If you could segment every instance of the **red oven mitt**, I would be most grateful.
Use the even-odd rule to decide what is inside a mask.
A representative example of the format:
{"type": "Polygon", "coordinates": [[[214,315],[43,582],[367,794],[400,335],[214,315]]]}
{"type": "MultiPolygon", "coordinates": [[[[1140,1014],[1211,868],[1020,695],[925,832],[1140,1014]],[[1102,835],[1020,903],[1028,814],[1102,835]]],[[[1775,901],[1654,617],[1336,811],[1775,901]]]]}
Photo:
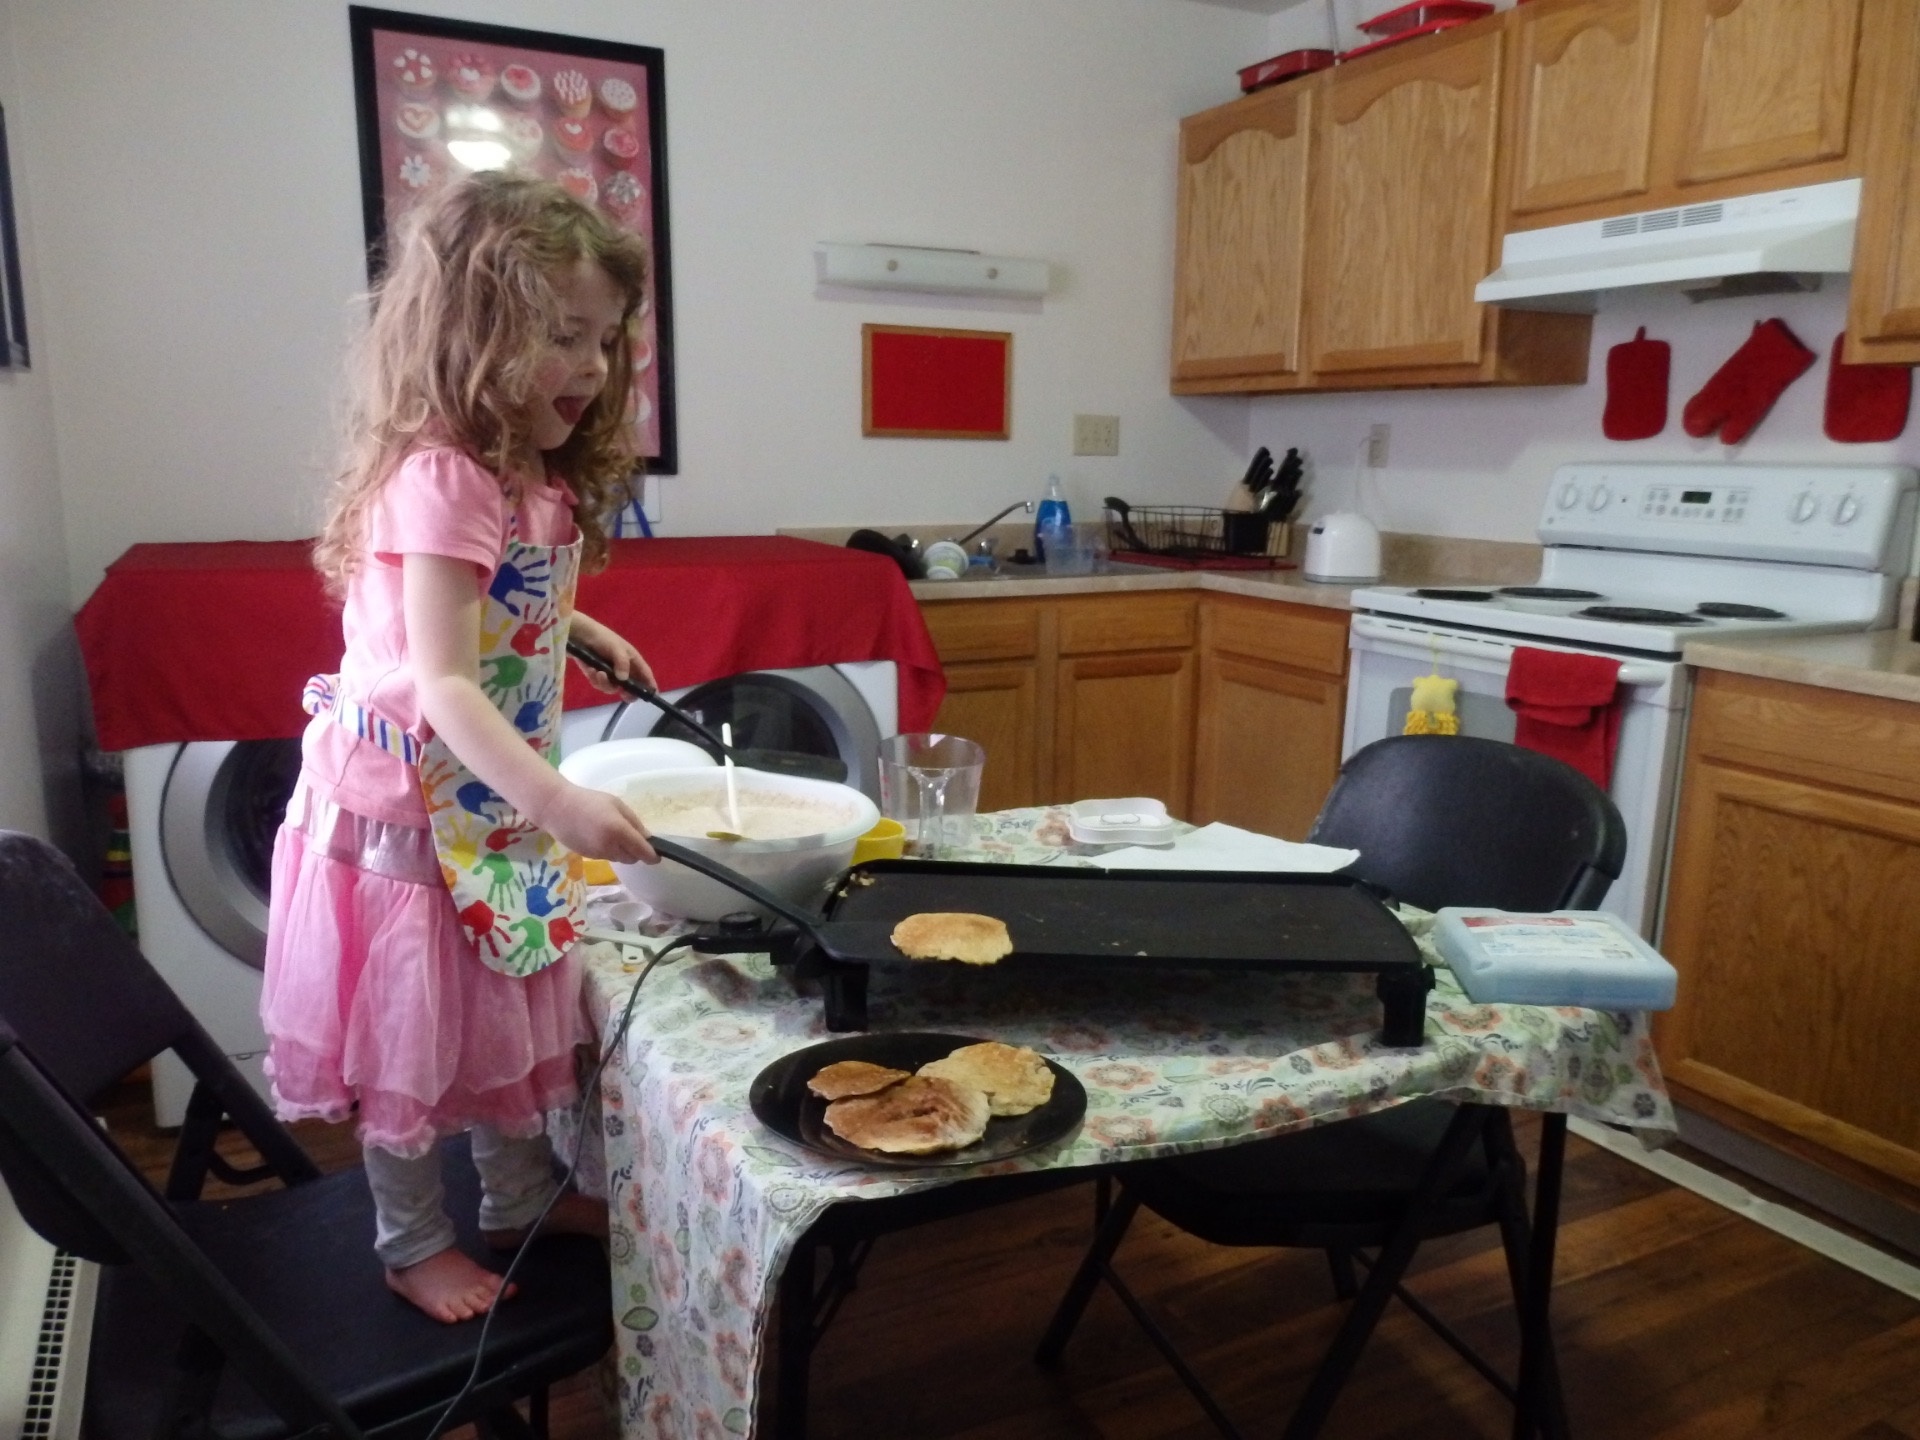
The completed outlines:
{"type": "Polygon", "coordinates": [[[1825,402],[1824,431],[1828,439],[1843,443],[1887,442],[1900,437],[1906,426],[1912,393],[1912,372],[1910,366],[1889,364],[1847,364],[1842,358],[1845,336],[1843,331],[1833,343],[1825,402]]]}
{"type": "Polygon", "coordinates": [[[1783,391],[1812,365],[1816,357],[1777,317],[1756,323],[1750,336],[1690,400],[1683,411],[1683,424],[1688,434],[1700,439],[1716,432],[1723,443],[1730,445],[1743,441],[1763,419],[1783,391]]]}
{"type": "Polygon", "coordinates": [[[1646,339],[1646,327],[1641,326],[1632,340],[1612,346],[1607,357],[1607,395],[1602,424],[1604,436],[1610,440],[1625,441],[1647,438],[1660,434],[1667,421],[1671,347],[1668,342],[1646,339]]]}
{"type": "Polygon", "coordinates": [[[1515,743],[1563,761],[1587,775],[1603,790],[1608,788],[1618,741],[1620,709],[1616,701],[1620,660],[1611,657],[1545,650],[1515,645],[1508,672],[1506,702],[1516,715],[1515,743]]]}

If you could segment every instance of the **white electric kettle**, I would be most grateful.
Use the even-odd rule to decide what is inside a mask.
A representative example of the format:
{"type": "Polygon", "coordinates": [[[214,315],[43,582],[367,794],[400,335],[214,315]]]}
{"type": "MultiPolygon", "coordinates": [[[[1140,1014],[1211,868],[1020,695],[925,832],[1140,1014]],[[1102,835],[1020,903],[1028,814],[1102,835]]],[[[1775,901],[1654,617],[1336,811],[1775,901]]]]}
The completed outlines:
{"type": "Polygon", "coordinates": [[[1305,550],[1303,571],[1304,579],[1321,582],[1358,584],[1375,582],[1381,578],[1381,540],[1377,527],[1363,515],[1353,512],[1336,512],[1315,520],[1310,527],[1305,550]]]}

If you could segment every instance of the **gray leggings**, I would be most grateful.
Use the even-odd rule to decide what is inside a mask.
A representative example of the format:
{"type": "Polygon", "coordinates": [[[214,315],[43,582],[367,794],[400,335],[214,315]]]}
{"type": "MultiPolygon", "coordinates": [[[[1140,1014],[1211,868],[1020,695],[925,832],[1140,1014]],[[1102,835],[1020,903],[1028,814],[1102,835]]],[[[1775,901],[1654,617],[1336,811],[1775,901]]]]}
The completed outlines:
{"type": "MultiPolygon", "coordinates": [[[[437,1148],[418,1158],[405,1158],[370,1145],[362,1153],[376,1212],[376,1253],[388,1269],[400,1269],[431,1257],[455,1244],[455,1227],[445,1211],[440,1152],[437,1148]]],[[[472,1154],[484,1188],[478,1221],[482,1230],[518,1230],[530,1226],[558,1187],[550,1142],[545,1133],[524,1139],[505,1138],[490,1127],[475,1124],[470,1133],[472,1154]]]]}

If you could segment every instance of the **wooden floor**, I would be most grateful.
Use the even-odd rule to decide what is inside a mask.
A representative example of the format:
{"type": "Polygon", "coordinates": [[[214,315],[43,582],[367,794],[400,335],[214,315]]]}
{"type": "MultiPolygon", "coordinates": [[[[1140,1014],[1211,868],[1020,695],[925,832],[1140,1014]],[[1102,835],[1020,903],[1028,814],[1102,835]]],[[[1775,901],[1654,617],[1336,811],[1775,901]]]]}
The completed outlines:
{"type": "MultiPolygon", "coordinates": [[[[1817,1440],[1920,1440],[1920,1304],[1579,1139],[1570,1139],[1553,1316],[1572,1426],[1578,1440],[1733,1440],[1762,1436],[1817,1440]]],[[[1098,1295],[1056,1374],[1036,1369],[1029,1354],[1089,1235],[1091,1188],[1078,1188],[884,1239],[813,1362],[812,1440],[1202,1440],[1216,1433],[1110,1294],[1098,1295]]],[[[1275,1435],[1339,1318],[1323,1260],[1315,1253],[1228,1251],[1197,1242],[1143,1213],[1117,1263],[1249,1436],[1275,1435]]],[[[1400,1306],[1391,1308],[1324,1431],[1329,1440],[1460,1440],[1507,1435],[1510,1411],[1495,1393],[1400,1306]]],[[[1499,1364],[1511,1366],[1516,1349],[1502,1263],[1489,1235],[1432,1243],[1416,1262],[1413,1288],[1499,1364]]],[[[554,1440],[614,1440],[616,1431],[589,1376],[554,1397],[554,1440]]],[[[151,1173],[164,1163],[167,1139],[154,1131],[141,1089],[129,1085],[107,1110],[109,1127],[151,1173]]],[[[344,1128],[308,1125],[299,1134],[328,1169],[356,1160],[344,1128]]]]}

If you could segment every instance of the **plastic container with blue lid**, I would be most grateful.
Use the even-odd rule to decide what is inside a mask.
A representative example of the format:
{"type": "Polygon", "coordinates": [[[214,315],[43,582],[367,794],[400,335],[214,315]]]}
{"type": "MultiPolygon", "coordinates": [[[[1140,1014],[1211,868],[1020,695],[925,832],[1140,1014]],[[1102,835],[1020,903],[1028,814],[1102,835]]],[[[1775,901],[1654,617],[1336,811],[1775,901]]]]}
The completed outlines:
{"type": "Polygon", "coordinates": [[[1602,911],[1512,912],[1490,908],[1445,907],[1437,913],[1433,936],[1436,947],[1473,1001],[1583,1007],[1604,1010],[1666,1010],[1674,1004],[1678,978],[1673,966],[1615,915],[1602,911]]]}

